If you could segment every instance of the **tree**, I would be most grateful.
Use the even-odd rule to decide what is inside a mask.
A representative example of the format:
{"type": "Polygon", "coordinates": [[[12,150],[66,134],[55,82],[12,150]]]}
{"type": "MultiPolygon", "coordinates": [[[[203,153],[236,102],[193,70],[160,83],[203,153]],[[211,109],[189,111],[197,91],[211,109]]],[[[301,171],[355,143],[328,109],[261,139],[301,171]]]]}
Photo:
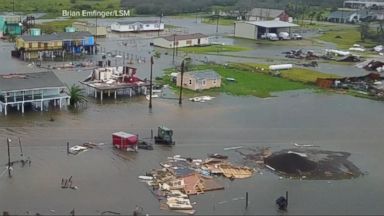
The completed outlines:
{"type": "Polygon", "coordinates": [[[76,107],[80,104],[87,102],[87,100],[84,94],[84,89],[82,89],[79,85],[73,84],[69,89],[70,102],[70,106],[72,107],[76,107]]]}
{"type": "Polygon", "coordinates": [[[308,15],[310,19],[310,24],[312,24],[313,20],[317,13],[316,11],[313,11],[308,15]]]}
{"type": "Polygon", "coordinates": [[[368,37],[369,29],[369,23],[367,22],[362,22],[359,27],[361,41],[364,42],[366,41],[364,40],[368,37]]]}

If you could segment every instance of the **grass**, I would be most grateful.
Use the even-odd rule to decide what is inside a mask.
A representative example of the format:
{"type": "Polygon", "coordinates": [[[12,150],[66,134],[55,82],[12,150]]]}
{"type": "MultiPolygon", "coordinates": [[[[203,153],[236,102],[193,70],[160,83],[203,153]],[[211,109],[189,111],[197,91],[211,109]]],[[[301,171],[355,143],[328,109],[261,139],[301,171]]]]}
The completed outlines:
{"type": "MultiPolygon", "coordinates": [[[[61,11],[65,9],[66,10],[79,10],[83,9],[96,10],[107,10],[120,9],[120,0],[15,0],[15,11],[19,12],[30,13],[37,12],[41,13],[42,12],[49,13],[51,18],[55,13],[56,17],[61,15],[61,11]]],[[[0,0],[0,11],[8,11],[8,12],[13,10],[13,0],[0,0]]]]}
{"type": "MultiPolygon", "coordinates": [[[[195,70],[210,69],[214,70],[222,76],[222,84],[220,88],[213,89],[209,90],[204,90],[201,94],[212,93],[216,93],[221,92],[233,95],[242,96],[254,96],[263,98],[270,97],[272,92],[280,92],[284,91],[293,90],[306,89],[311,87],[306,84],[292,81],[284,79],[278,77],[274,77],[266,74],[254,72],[245,68],[224,67],[223,65],[209,64],[207,65],[202,65],[196,66],[192,69],[195,70]],[[236,79],[236,82],[231,82],[226,80],[225,78],[230,78],[228,77],[236,79]]],[[[170,78],[169,74],[175,70],[167,70],[163,79],[165,82],[178,90],[178,89],[174,84],[170,82],[170,78]]],[[[189,90],[185,90],[186,94],[195,96],[200,93],[193,92],[189,90]]]]}
{"type": "Polygon", "coordinates": [[[338,48],[343,49],[347,49],[353,46],[353,44],[358,44],[362,45],[366,47],[372,47],[378,44],[368,39],[367,38],[365,42],[361,41],[360,35],[359,26],[355,25],[356,26],[348,26],[342,25],[338,26],[336,25],[331,27],[327,27],[327,31],[326,29],[323,34],[316,39],[318,39],[323,41],[330,42],[336,44],[338,48]]]}
{"type": "MultiPolygon", "coordinates": [[[[233,26],[235,21],[236,20],[230,19],[220,18],[219,21],[219,25],[229,26],[233,26]]],[[[216,25],[217,23],[217,19],[215,18],[202,18],[202,23],[216,25]]]]}
{"type": "Polygon", "coordinates": [[[72,26],[72,23],[76,21],[75,19],[67,19],[69,20],[56,21],[46,22],[41,24],[37,24],[36,27],[41,29],[42,32],[46,34],[50,34],[56,32],[64,32],[65,27],[72,26]]]}
{"type": "Polygon", "coordinates": [[[238,46],[230,45],[211,45],[209,46],[205,46],[187,47],[181,48],[178,50],[188,53],[194,53],[199,54],[210,53],[229,52],[237,52],[250,50],[250,48],[238,46]]]}
{"type": "MultiPolygon", "coordinates": [[[[304,68],[302,68],[294,67],[294,68],[287,70],[281,70],[280,73],[280,77],[286,79],[293,81],[305,83],[310,84],[314,84],[318,78],[337,78],[340,76],[320,72],[304,68]]],[[[270,66],[265,64],[243,63],[235,63],[230,65],[232,66],[230,67],[240,68],[246,70],[255,71],[267,74],[270,73],[269,67],[270,66]]]]}

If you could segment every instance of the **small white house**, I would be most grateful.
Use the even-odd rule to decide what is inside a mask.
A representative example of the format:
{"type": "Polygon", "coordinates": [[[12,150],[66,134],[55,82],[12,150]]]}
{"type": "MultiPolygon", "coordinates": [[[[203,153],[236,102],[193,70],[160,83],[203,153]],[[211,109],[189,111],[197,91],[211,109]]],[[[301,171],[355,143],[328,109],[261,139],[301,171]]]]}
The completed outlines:
{"type": "Polygon", "coordinates": [[[208,36],[200,33],[194,33],[196,34],[178,35],[169,35],[171,36],[162,37],[154,39],[153,44],[155,46],[166,48],[172,48],[176,47],[178,48],[182,47],[201,46],[209,45],[209,41],[208,36]]]}
{"type": "Polygon", "coordinates": [[[164,27],[164,23],[161,23],[157,21],[138,21],[134,22],[116,22],[111,25],[111,29],[112,31],[121,32],[134,32],[153,31],[163,31],[165,26],[164,27]]]}

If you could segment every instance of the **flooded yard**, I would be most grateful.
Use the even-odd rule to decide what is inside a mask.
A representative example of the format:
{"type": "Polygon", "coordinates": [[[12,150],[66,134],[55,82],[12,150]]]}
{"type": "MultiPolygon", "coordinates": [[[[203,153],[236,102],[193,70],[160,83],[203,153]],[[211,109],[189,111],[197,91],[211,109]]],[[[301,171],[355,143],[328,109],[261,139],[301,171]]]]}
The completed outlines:
{"type": "MultiPolygon", "coordinates": [[[[240,146],[253,148],[269,147],[274,151],[292,148],[294,143],[316,145],[321,150],[347,152],[351,154],[348,159],[359,168],[364,175],[353,179],[339,180],[304,180],[281,178],[272,172],[257,173],[251,178],[224,182],[225,190],[211,192],[194,197],[190,200],[196,203],[196,215],[279,215],[274,200],[289,190],[290,195],[287,215],[308,214],[354,214],[382,214],[384,169],[382,165],[384,108],[383,103],[339,94],[317,93],[311,90],[277,93],[274,97],[263,99],[245,96],[239,97],[223,94],[217,95],[214,100],[202,104],[184,100],[181,107],[176,99],[153,99],[153,110],[148,110],[148,101],[143,97],[133,98],[105,99],[102,104],[90,97],[86,109],[76,112],[67,110],[38,112],[28,111],[23,115],[16,111],[0,118],[0,210],[16,214],[32,214],[55,215],[69,214],[74,208],[77,215],[98,215],[106,211],[118,212],[122,214],[131,214],[137,205],[150,215],[168,215],[173,213],[160,210],[158,201],[137,177],[156,167],[168,157],[179,154],[187,157],[204,158],[209,153],[220,153],[242,160],[235,151],[224,151],[224,148],[240,146]],[[118,131],[130,132],[143,137],[150,137],[150,130],[164,125],[174,130],[175,147],[155,146],[153,151],[141,150],[137,153],[120,153],[112,147],[112,133],[118,131]],[[31,166],[13,166],[13,177],[9,178],[6,170],[7,156],[6,137],[11,138],[11,160],[20,160],[19,136],[23,145],[23,155],[31,158],[31,166]],[[105,143],[98,149],[92,149],[76,155],[67,155],[66,148],[67,141],[71,146],[80,145],[86,142],[105,143]],[[62,179],[72,177],[73,184],[77,186],[77,190],[60,188],[62,179]],[[249,193],[249,208],[245,209],[245,192],[249,193]]],[[[11,44],[0,41],[0,74],[27,72],[42,70],[10,57],[11,44]]],[[[135,46],[125,47],[107,38],[100,42],[102,46],[143,57],[148,61],[152,49],[144,39],[135,46]]],[[[55,72],[62,81],[70,85],[86,78],[91,71],[82,70],[56,70],[55,72]]],[[[155,76],[162,75],[162,69],[172,67],[172,55],[164,55],[156,61],[154,70],[155,76]]],[[[338,71],[356,73],[350,66],[320,65],[325,72],[338,71]]],[[[149,77],[149,64],[136,64],[140,78],[149,77]]],[[[173,20],[170,24],[186,25],[195,28],[193,21],[173,20]]],[[[278,47],[263,47],[268,54],[281,53],[278,47]]],[[[216,56],[208,56],[216,61],[230,61],[239,59],[216,56]]],[[[211,26],[206,26],[206,33],[214,33],[211,26]]],[[[178,98],[169,92],[169,97],[178,98]]],[[[222,32],[232,31],[229,27],[222,32]]],[[[101,54],[93,59],[100,60],[101,54]]],[[[252,56],[259,51],[253,51],[252,56]]]]}

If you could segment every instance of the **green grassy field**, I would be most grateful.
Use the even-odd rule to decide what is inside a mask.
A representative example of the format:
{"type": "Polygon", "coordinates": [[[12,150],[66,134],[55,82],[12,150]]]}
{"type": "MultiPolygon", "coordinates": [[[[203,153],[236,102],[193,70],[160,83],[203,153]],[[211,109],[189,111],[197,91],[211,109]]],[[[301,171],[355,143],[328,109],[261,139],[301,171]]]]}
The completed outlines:
{"type": "Polygon", "coordinates": [[[50,34],[56,32],[64,32],[65,27],[72,26],[72,23],[76,21],[75,19],[69,19],[67,20],[59,21],[45,22],[41,24],[37,24],[36,27],[41,29],[43,33],[48,34],[50,34]]]}
{"type": "Polygon", "coordinates": [[[317,39],[328,42],[335,43],[339,49],[347,49],[353,46],[353,44],[358,44],[362,45],[366,47],[372,47],[378,44],[368,39],[367,38],[365,42],[361,41],[359,27],[358,25],[349,26],[343,25],[339,25],[341,26],[333,25],[335,26],[331,26],[324,28],[324,33],[320,36],[317,39]]]}
{"type": "MultiPolygon", "coordinates": [[[[287,70],[281,70],[280,73],[280,77],[286,79],[293,81],[301,82],[304,83],[313,84],[316,82],[317,78],[337,78],[340,76],[320,72],[304,68],[302,68],[294,67],[294,68],[287,70]]],[[[269,65],[264,64],[244,63],[233,63],[235,64],[231,64],[231,67],[237,68],[241,68],[245,70],[248,70],[257,72],[266,73],[266,74],[270,72],[269,68],[268,70],[269,65]]]]}
{"type": "MultiPolygon", "coordinates": [[[[232,26],[234,25],[235,20],[230,19],[226,19],[223,18],[219,19],[219,25],[232,26]]],[[[217,19],[213,18],[214,19],[210,18],[202,18],[202,23],[216,25],[217,23],[217,19]]]]}
{"type": "MultiPolygon", "coordinates": [[[[310,88],[312,87],[303,83],[291,81],[277,77],[273,77],[266,74],[253,72],[244,68],[237,69],[232,67],[226,67],[222,65],[216,65],[210,64],[208,65],[203,65],[195,66],[193,70],[211,69],[214,70],[222,76],[222,84],[221,88],[206,90],[201,93],[198,93],[188,90],[185,91],[188,96],[193,96],[210,93],[215,93],[222,92],[233,95],[242,96],[254,96],[263,98],[270,97],[272,92],[279,92],[291,90],[296,90],[310,88]],[[227,81],[225,78],[234,78],[236,82],[227,81]]],[[[163,78],[165,82],[178,90],[176,86],[170,82],[170,78],[169,74],[173,71],[172,70],[168,70],[163,78]]]]}
{"type": "Polygon", "coordinates": [[[116,9],[120,9],[120,0],[13,0],[15,1],[9,0],[0,0],[0,11],[8,11],[8,12],[13,10],[13,1],[15,4],[15,11],[20,12],[30,13],[35,12],[45,12],[51,14],[57,14],[57,16],[61,16],[61,11],[65,9],[67,10],[71,9],[73,10],[92,9],[90,10],[96,9],[101,10],[116,9]]]}
{"type": "Polygon", "coordinates": [[[187,47],[181,48],[178,50],[188,53],[194,53],[198,54],[211,53],[231,52],[237,52],[250,50],[250,48],[238,46],[230,45],[211,45],[209,46],[191,47],[187,47]]]}

